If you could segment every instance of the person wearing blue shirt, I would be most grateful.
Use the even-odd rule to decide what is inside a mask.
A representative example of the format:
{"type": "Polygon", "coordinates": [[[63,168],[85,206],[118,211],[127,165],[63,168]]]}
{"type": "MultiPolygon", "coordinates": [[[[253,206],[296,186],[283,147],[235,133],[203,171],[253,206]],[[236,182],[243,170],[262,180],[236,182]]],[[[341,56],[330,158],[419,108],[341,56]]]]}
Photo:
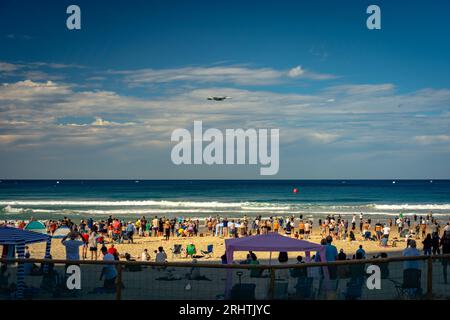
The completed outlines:
{"type": "MultiPolygon", "coordinates": [[[[338,255],[338,251],[336,247],[332,244],[333,239],[331,236],[327,236],[326,239],[325,251],[327,262],[331,262],[336,261],[338,255]]],[[[330,278],[331,279],[336,279],[337,273],[337,266],[333,265],[328,267],[330,278]]]]}
{"type": "MultiPolygon", "coordinates": [[[[404,250],[402,255],[405,257],[410,257],[419,256],[421,255],[419,251],[416,247],[416,243],[415,240],[410,240],[409,245],[405,250],[404,250]]],[[[404,270],[409,269],[416,269],[420,270],[420,261],[418,260],[407,260],[409,261],[404,261],[404,267],[403,265],[404,270]]]]}
{"type": "Polygon", "coordinates": [[[365,249],[364,251],[362,244],[361,246],[360,244],[359,249],[357,249],[355,254],[356,254],[360,253],[363,260],[364,259],[366,258],[366,254],[365,249]]]}
{"type": "Polygon", "coordinates": [[[326,239],[326,247],[325,245],[326,251],[326,256],[327,262],[337,261],[336,260],[338,254],[338,250],[337,249],[332,243],[333,240],[331,236],[327,236],[326,239]]]}
{"type": "MultiPolygon", "coordinates": [[[[103,268],[100,276],[100,280],[104,279],[104,287],[102,287],[106,290],[115,290],[116,284],[115,285],[117,274],[116,266],[113,264],[106,264],[103,268]]],[[[104,245],[101,249],[102,253],[104,256],[103,261],[114,261],[115,259],[113,255],[107,252],[107,249],[104,245]]]]}
{"type": "Polygon", "coordinates": [[[133,237],[135,229],[135,228],[132,222],[130,222],[132,221],[128,222],[126,229],[127,239],[128,237],[128,243],[133,243],[133,237]]]}

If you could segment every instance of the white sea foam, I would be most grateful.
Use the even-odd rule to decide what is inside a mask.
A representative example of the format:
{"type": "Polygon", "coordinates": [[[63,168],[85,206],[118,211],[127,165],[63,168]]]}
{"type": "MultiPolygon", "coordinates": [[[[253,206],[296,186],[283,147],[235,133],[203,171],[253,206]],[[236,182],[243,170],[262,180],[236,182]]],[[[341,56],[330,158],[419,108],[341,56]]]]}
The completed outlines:
{"type": "Polygon", "coordinates": [[[378,210],[450,210],[450,204],[402,204],[398,205],[384,204],[376,204],[375,203],[374,208],[378,210]]]}
{"type": "Polygon", "coordinates": [[[71,215],[142,215],[146,214],[165,215],[183,215],[187,216],[200,215],[225,215],[232,216],[245,214],[251,216],[259,214],[270,216],[277,216],[293,214],[297,215],[304,214],[322,215],[333,214],[350,215],[362,213],[375,216],[394,216],[402,212],[406,215],[411,215],[415,213],[422,214],[426,211],[432,211],[435,216],[450,216],[450,204],[375,204],[371,203],[363,204],[337,204],[311,203],[255,202],[188,201],[150,200],[119,200],[115,201],[107,200],[49,200],[0,200],[0,212],[9,215],[15,215],[25,213],[71,215]]]}
{"type": "Polygon", "coordinates": [[[107,207],[113,206],[122,207],[140,207],[144,206],[169,207],[188,207],[213,208],[220,207],[227,208],[240,207],[242,203],[230,202],[219,202],[215,201],[207,202],[175,201],[169,201],[163,200],[159,201],[155,200],[129,201],[131,200],[115,201],[91,200],[82,200],[78,201],[72,200],[68,201],[50,200],[1,200],[0,205],[11,206],[54,206],[63,207],[67,206],[84,207],[94,207],[92,206],[107,207]]]}

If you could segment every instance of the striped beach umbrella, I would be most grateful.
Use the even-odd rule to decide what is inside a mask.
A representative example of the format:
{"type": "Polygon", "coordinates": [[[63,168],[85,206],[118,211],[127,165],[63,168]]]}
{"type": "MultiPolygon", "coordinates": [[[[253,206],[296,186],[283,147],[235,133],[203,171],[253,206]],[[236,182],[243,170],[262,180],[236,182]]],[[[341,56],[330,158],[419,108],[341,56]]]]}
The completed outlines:
{"type": "MultiPolygon", "coordinates": [[[[50,258],[51,237],[45,234],[35,232],[11,227],[5,227],[0,227],[0,245],[7,246],[15,246],[18,259],[19,258],[25,258],[25,246],[29,244],[41,242],[46,242],[46,251],[45,258],[50,258]]],[[[25,272],[23,263],[18,263],[17,270],[17,287],[16,296],[19,300],[24,298],[25,284],[25,272]]]]}

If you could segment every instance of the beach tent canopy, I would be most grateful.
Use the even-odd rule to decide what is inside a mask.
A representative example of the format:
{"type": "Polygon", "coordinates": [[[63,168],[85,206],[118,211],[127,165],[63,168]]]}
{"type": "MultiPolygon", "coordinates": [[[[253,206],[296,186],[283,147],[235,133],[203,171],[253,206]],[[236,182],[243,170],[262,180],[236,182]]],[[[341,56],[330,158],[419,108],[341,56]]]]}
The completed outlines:
{"type": "MultiPolygon", "coordinates": [[[[226,239],[225,241],[227,264],[233,264],[233,256],[235,251],[257,251],[280,252],[287,252],[291,251],[298,252],[305,252],[306,258],[306,262],[310,262],[310,252],[313,251],[320,255],[322,262],[326,262],[325,246],[318,244],[281,235],[274,232],[266,234],[239,238],[226,239]]],[[[226,297],[229,298],[232,282],[232,269],[227,269],[227,278],[225,292],[226,297]]],[[[328,269],[324,266],[324,274],[326,279],[328,280],[328,269]]]]}
{"type": "MultiPolygon", "coordinates": [[[[325,247],[319,244],[318,244],[281,235],[277,233],[269,233],[267,234],[240,238],[226,239],[225,242],[227,257],[227,263],[233,263],[233,255],[234,251],[251,251],[286,252],[293,251],[297,252],[304,251],[307,255],[308,259],[310,251],[316,251],[321,254],[321,258],[325,258],[325,247]]],[[[321,261],[327,261],[322,259],[321,259],[321,261]]]]}
{"type": "MultiPolygon", "coordinates": [[[[51,237],[46,234],[38,233],[33,231],[4,226],[0,227],[0,245],[7,246],[14,246],[16,249],[18,258],[25,259],[25,245],[35,243],[42,242],[46,242],[45,258],[50,258],[51,237]]],[[[25,282],[24,280],[25,276],[24,263],[19,263],[17,269],[17,286],[16,297],[20,299],[24,297],[25,286],[25,282]]]]}
{"type": "Polygon", "coordinates": [[[25,230],[32,231],[40,233],[46,234],[47,232],[46,228],[44,224],[38,221],[31,221],[25,226],[25,230]]]}
{"type": "Polygon", "coordinates": [[[22,243],[24,244],[28,244],[40,242],[46,242],[50,238],[48,235],[28,230],[24,230],[16,228],[3,226],[0,229],[0,245],[17,245],[22,243]]]}
{"type": "Polygon", "coordinates": [[[60,226],[62,227],[57,228],[53,234],[52,237],[55,238],[63,238],[70,233],[71,229],[69,227],[65,226],[60,226]]]}

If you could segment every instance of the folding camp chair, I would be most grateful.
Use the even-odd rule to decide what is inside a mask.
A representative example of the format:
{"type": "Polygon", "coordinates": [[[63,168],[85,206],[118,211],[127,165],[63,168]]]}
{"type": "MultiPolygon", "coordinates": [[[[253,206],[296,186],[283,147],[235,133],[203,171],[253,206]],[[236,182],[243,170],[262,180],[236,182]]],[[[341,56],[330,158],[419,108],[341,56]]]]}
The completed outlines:
{"type": "Polygon", "coordinates": [[[113,231],[112,237],[112,241],[113,243],[117,243],[121,244],[122,242],[122,237],[120,233],[114,233],[113,231]]]}
{"type": "Polygon", "coordinates": [[[348,300],[356,300],[361,298],[362,294],[362,288],[364,280],[364,278],[360,277],[354,277],[356,278],[351,278],[349,282],[347,284],[347,288],[345,292],[343,294],[345,299],[348,300]]]}
{"type": "Polygon", "coordinates": [[[421,270],[417,269],[414,269],[405,269],[403,272],[403,284],[392,280],[390,281],[394,283],[399,299],[417,299],[422,297],[421,278],[421,270]]]}
{"type": "Polygon", "coordinates": [[[174,247],[171,249],[172,253],[172,258],[176,257],[174,256],[180,257],[182,252],[182,245],[180,244],[174,244],[174,247]]]}
{"type": "Polygon", "coordinates": [[[211,244],[207,246],[207,250],[206,251],[202,250],[201,249],[201,253],[205,255],[207,258],[211,258],[211,257],[213,253],[213,245],[211,244]]]}
{"type": "Polygon", "coordinates": [[[273,295],[273,299],[276,300],[286,300],[288,297],[288,287],[289,283],[286,281],[276,281],[274,282],[273,295]]]}
{"type": "Polygon", "coordinates": [[[314,299],[315,295],[315,291],[313,288],[313,284],[314,278],[310,277],[298,277],[296,286],[295,287],[296,291],[295,292],[292,296],[293,299],[314,299]]]}
{"type": "Polygon", "coordinates": [[[239,278],[239,283],[233,286],[230,293],[230,299],[233,300],[255,300],[255,295],[256,285],[251,283],[243,284],[241,282],[241,278],[243,274],[243,272],[239,271],[235,274],[237,274],[239,278]]]}

